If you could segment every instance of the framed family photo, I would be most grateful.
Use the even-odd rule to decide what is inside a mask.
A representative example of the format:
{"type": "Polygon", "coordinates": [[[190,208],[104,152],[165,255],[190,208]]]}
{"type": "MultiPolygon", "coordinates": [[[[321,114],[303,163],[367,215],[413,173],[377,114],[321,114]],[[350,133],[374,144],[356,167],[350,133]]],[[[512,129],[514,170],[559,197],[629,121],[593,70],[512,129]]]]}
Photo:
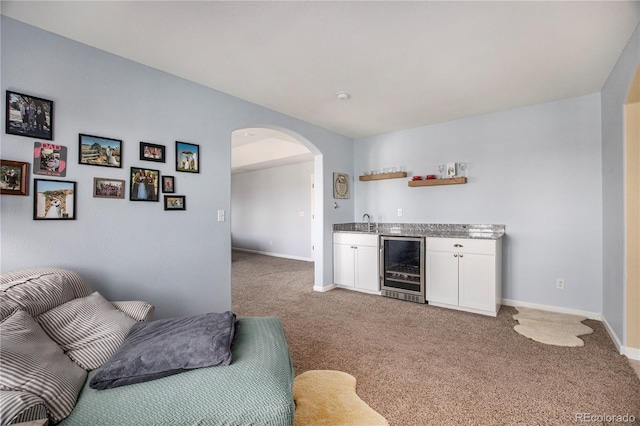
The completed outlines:
{"type": "Polygon", "coordinates": [[[126,184],[124,180],[113,179],[109,178],[103,178],[95,177],[93,180],[93,197],[98,198],[105,198],[124,199],[126,184]]]}
{"type": "Polygon", "coordinates": [[[48,140],[53,140],[53,101],[29,95],[6,90],[6,133],[9,134],[48,140]]]}
{"type": "Polygon", "coordinates": [[[34,196],[34,209],[33,216],[34,220],[76,220],[76,206],[75,202],[76,196],[76,182],[55,180],[34,179],[34,186],[33,190],[34,196]]]}
{"type": "Polygon", "coordinates": [[[174,193],[175,191],[175,181],[173,176],[162,176],[162,192],[165,193],[174,193]]]}
{"type": "Polygon", "coordinates": [[[176,196],[164,196],[164,210],[186,210],[186,197],[178,195],[176,196]]]}
{"type": "Polygon", "coordinates": [[[27,195],[28,169],[28,163],[8,160],[0,160],[0,173],[1,177],[0,184],[0,194],[13,195],[27,195]]]}
{"type": "Polygon", "coordinates": [[[199,149],[199,145],[176,141],[176,171],[184,172],[199,173],[200,168],[199,165],[200,156],[199,149]]]}
{"type": "Polygon", "coordinates": [[[44,142],[34,142],[34,149],[33,174],[61,177],[66,177],[67,163],[67,148],[63,146],[56,144],[44,142]]]}
{"type": "Polygon", "coordinates": [[[131,167],[131,177],[130,200],[133,201],[159,201],[159,184],[160,174],[159,170],[131,167]]]}
{"type": "Polygon", "coordinates": [[[122,168],[122,141],[120,140],[84,134],[79,134],[79,164],[100,166],[122,168]]]}
{"type": "Polygon", "coordinates": [[[140,142],[140,160],[160,162],[165,163],[165,146],[161,145],[152,144],[144,142],[140,142]]]}

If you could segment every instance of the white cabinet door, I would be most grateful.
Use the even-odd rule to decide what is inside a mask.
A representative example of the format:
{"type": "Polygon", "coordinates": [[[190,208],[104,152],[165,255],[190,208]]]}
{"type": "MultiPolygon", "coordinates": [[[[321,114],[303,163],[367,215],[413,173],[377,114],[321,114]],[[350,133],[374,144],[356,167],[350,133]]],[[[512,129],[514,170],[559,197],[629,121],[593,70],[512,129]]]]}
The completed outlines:
{"type": "Polygon", "coordinates": [[[437,252],[427,251],[426,254],[426,298],[427,302],[432,302],[443,303],[453,305],[458,305],[458,257],[450,252],[437,252]]]}
{"type": "Polygon", "coordinates": [[[459,256],[459,306],[464,307],[494,312],[496,309],[496,256],[479,254],[470,254],[466,253],[459,256]]]}
{"type": "Polygon", "coordinates": [[[340,285],[353,287],[355,282],[355,271],[354,250],[352,245],[342,244],[334,244],[334,283],[340,285]]]}
{"type": "Polygon", "coordinates": [[[380,290],[379,283],[378,258],[379,256],[378,247],[360,245],[355,249],[356,265],[356,276],[355,287],[367,291],[377,292],[380,290]]]}

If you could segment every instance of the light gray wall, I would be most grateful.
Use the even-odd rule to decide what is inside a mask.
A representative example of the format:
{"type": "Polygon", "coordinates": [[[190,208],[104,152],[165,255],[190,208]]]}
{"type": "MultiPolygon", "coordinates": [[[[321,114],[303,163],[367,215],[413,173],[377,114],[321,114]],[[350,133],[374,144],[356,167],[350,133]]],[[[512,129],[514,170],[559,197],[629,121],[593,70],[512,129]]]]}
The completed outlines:
{"type": "Polygon", "coordinates": [[[624,105],[631,82],[640,61],[640,26],[638,26],[632,36],[602,89],[602,164],[601,169],[603,184],[603,315],[620,340],[624,345],[625,327],[625,283],[626,279],[625,266],[625,163],[625,146],[624,105]]]}
{"type": "Polygon", "coordinates": [[[437,165],[449,162],[467,162],[468,183],[463,185],[408,188],[406,179],[362,182],[356,181],[355,219],[359,220],[364,213],[369,213],[375,221],[396,222],[461,223],[505,224],[507,234],[503,247],[504,260],[503,297],[507,299],[601,313],[602,283],[602,198],[600,134],[600,94],[580,97],[355,140],[355,173],[384,167],[405,166],[410,176],[437,173],[437,165]],[[556,289],[556,278],[565,279],[565,290],[556,289]],[[403,217],[397,217],[397,208],[403,208],[403,217]]]}
{"type": "Polygon", "coordinates": [[[313,173],[313,161],[248,172],[231,174],[231,225],[232,247],[302,259],[311,260],[311,177],[313,173]]]}
{"type": "MultiPolygon", "coordinates": [[[[229,309],[231,305],[230,268],[231,235],[230,222],[216,222],[216,210],[230,210],[230,143],[232,130],[250,127],[271,127],[295,136],[316,154],[315,168],[319,227],[317,245],[322,256],[316,269],[316,285],[324,286],[332,283],[331,225],[353,216],[353,204],[345,204],[339,213],[332,208],[331,173],[337,169],[351,173],[353,165],[353,147],[351,139],[261,107],[2,16],[1,27],[1,91],[14,90],[55,101],[55,143],[68,147],[69,166],[65,180],[77,181],[77,221],[32,221],[32,197],[2,195],[1,200],[1,252],[0,269],[4,272],[26,267],[48,265],[72,268],[86,276],[94,287],[110,299],[144,299],[156,304],[158,318],[229,309]],[[164,212],[161,203],[128,201],[128,190],[125,201],[91,198],[92,177],[107,177],[128,180],[130,166],[159,169],[161,174],[175,175],[177,194],[187,195],[187,212],[164,212]],[[123,168],[116,169],[78,164],[78,132],[123,139],[123,168]],[[173,164],[176,140],[199,144],[201,152],[201,174],[177,173],[173,164]],[[167,145],[168,163],[139,161],[139,141],[167,145]]],[[[6,134],[3,124],[1,151],[2,159],[32,162],[34,139],[6,134]]],[[[5,114],[5,105],[2,101],[2,118],[5,114]]]]}

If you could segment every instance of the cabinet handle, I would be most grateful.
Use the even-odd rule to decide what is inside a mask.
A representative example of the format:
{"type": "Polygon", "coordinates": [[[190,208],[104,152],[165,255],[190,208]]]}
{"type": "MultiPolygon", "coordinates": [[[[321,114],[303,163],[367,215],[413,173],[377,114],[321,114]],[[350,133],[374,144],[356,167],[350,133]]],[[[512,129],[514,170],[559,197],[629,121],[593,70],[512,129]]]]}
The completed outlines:
{"type": "Polygon", "coordinates": [[[462,258],[463,256],[463,254],[460,254],[459,257],[462,258]]]}
{"type": "Polygon", "coordinates": [[[454,244],[454,247],[463,247],[463,245],[461,244],[454,244]]]}
{"type": "Polygon", "coordinates": [[[458,257],[458,254],[454,254],[454,257],[458,257]]]}

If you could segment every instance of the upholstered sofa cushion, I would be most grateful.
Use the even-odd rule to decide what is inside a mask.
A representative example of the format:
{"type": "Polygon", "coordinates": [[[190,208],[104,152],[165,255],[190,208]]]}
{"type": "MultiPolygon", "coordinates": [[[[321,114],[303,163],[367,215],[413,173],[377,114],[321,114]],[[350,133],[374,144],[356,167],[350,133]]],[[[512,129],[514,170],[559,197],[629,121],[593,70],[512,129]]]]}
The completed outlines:
{"type": "Polygon", "coordinates": [[[3,407],[0,411],[0,425],[7,425],[33,421],[40,419],[47,419],[47,415],[46,406],[43,399],[38,396],[28,392],[18,391],[8,391],[0,390],[0,407],[3,407]]]}
{"type": "Polygon", "coordinates": [[[73,362],[65,355],[61,349],[42,329],[28,313],[22,310],[16,310],[0,323],[0,367],[2,371],[0,378],[0,390],[29,392],[42,398],[52,418],[55,422],[61,421],[72,411],[79,393],[87,377],[87,373],[73,362]]]}
{"type": "Polygon", "coordinates": [[[48,310],[65,303],[71,300],[75,297],[73,288],[66,277],[58,274],[46,273],[35,275],[5,283],[0,285],[0,290],[4,299],[9,300],[19,305],[33,317],[42,314],[48,310]]]}
{"type": "Polygon", "coordinates": [[[48,311],[36,317],[37,321],[47,333],[64,351],[73,361],[86,370],[92,370],[99,367],[117,351],[136,321],[115,308],[112,304],[103,298],[97,291],[86,297],[72,300],[48,311]]]}

